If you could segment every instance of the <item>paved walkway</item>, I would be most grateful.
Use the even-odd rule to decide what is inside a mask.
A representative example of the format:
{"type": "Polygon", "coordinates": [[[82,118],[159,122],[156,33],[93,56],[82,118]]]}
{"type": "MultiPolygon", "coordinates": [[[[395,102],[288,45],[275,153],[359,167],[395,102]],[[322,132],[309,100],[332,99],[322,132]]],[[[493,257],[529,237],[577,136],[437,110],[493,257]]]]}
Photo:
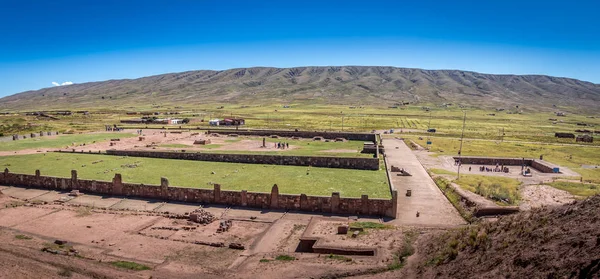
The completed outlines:
{"type": "Polygon", "coordinates": [[[392,183],[398,192],[398,212],[396,218],[392,223],[399,225],[432,226],[454,226],[467,223],[464,220],[435,184],[410,148],[403,141],[396,139],[383,139],[388,167],[395,166],[403,169],[413,176],[397,176],[396,173],[391,173],[392,183]],[[409,188],[413,192],[409,198],[405,194],[409,188]],[[417,210],[420,214],[419,218],[416,216],[417,210]]]}

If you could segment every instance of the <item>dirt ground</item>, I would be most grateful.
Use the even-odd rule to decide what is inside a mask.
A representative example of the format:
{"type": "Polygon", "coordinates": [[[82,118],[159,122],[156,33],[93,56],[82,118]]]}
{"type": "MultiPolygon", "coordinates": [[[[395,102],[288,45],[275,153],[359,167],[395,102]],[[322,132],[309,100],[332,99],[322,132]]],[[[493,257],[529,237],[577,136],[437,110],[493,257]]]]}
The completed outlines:
{"type": "MultiPolygon", "coordinates": [[[[290,144],[285,149],[279,148],[272,142],[266,142],[265,147],[262,147],[262,137],[242,136],[244,137],[231,137],[224,135],[207,135],[202,132],[189,131],[178,133],[165,132],[160,130],[142,130],[144,139],[140,141],[139,137],[123,138],[118,141],[104,141],[85,144],[70,145],[62,148],[42,148],[0,152],[0,156],[31,154],[60,150],[67,151],[74,150],[95,153],[109,149],[140,150],[175,150],[190,149],[198,151],[240,151],[261,152],[270,151],[287,152],[300,148],[293,143],[301,141],[312,141],[312,139],[292,139],[282,138],[281,141],[290,144]],[[210,145],[205,145],[193,144],[197,140],[210,140],[210,145]],[[167,145],[182,145],[180,146],[169,146],[167,145]]],[[[340,148],[340,149],[323,150],[324,153],[357,153],[357,150],[340,148]]],[[[122,133],[127,133],[136,134],[136,130],[123,130],[122,133]]],[[[47,136],[48,140],[57,136],[47,136]]]]}
{"type": "MultiPolygon", "coordinates": [[[[59,278],[68,274],[73,278],[177,278],[264,278],[318,278],[343,274],[358,274],[362,271],[385,267],[392,262],[403,237],[403,229],[395,227],[383,230],[374,230],[355,238],[336,234],[337,224],[347,224],[355,220],[347,217],[220,207],[203,207],[219,219],[205,226],[172,217],[197,209],[199,205],[161,202],[90,195],[67,198],[69,193],[16,187],[0,186],[0,244],[0,279],[10,274],[12,278],[59,278]],[[377,256],[348,256],[340,258],[331,258],[322,254],[296,252],[300,237],[314,216],[320,217],[314,234],[337,246],[344,247],[368,246],[377,248],[377,256]],[[77,255],[59,255],[41,251],[45,247],[50,247],[55,240],[66,240],[68,247],[77,251],[77,255]],[[110,264],[116,261],[128,261],[148,266],[151,270],[133,271],[116,267],[110,264]],[[226,232],[218,233],[219,220],[232,220],[233,226],[226,232]],[[244,251],[227,248],[230,243],[244,244],[244,251]],[[276,260],[279,255],[288,255],[294,257],[293,261],[276,260]],[[213,247],[206,244],[223,242],[226,247],[213,247]]],[[[358,221],[381,222],[377,219],[358,218],[358,221]]]]}

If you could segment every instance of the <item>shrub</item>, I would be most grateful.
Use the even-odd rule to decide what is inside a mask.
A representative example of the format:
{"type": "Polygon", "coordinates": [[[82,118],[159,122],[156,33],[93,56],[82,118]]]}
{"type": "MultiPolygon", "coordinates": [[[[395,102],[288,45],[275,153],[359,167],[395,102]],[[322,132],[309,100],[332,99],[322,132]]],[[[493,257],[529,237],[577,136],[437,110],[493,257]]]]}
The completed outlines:
{"type": "Polygon", "coordinates": [[[150,270],[151,268],[145,265],[127,261],[116,261],[111,263],[112,265],[117,267],[122,268],[138,271],[145,270],[150,270]]]}
{"type": "Polygon", "coordinates": [[[31,237],[26,235],[18,234],[20,235],[16,235],[15,238],[18,239],[25,240],[29,240],[33,238],[31,237]]]}
{"type": "Polygon", "coordinates": [[[275,259],[281,261],[292,261],[296,259],[295,257],[287,255],[280,255],[275,258],[275,259]]]}

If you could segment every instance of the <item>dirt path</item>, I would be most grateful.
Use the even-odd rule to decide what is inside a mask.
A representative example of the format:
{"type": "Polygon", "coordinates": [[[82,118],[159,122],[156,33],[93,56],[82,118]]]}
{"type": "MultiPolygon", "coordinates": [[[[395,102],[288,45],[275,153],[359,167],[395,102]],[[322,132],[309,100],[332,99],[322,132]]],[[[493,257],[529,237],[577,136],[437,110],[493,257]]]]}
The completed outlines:
{"type": "Polygon", "coordinates": [[[391,168],[392,165],[403,169],[413,176],[397,176],[396,173],[390,173],[392,182],[398,193],[398,210],[396,218],[392,223],[396,225],[441,226],[452,226],[466,224],[464,220],[435,184],[417,158],[409,148],[402,140],[394,139],[383,139],[383,145],[385,146],[388,168],[391,168]],[[409,198],[405,194],[408,189],[412,190],[412,194],[409,198]],[[419,217],[415,216],[418,210],[419,217]]]}

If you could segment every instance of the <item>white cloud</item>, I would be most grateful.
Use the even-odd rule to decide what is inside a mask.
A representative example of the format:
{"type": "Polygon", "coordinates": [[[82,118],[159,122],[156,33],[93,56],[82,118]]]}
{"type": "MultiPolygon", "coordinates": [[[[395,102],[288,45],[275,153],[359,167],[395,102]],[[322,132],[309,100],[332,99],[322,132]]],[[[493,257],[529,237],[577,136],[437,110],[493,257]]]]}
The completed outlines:
{"type": "Polygon", "coordinates": [[[55,86],[56,86],[72,85],[74,83],[70,81],[67,81],[62,83],[54,82],[54,81],[51,83],[55,86]]]}

